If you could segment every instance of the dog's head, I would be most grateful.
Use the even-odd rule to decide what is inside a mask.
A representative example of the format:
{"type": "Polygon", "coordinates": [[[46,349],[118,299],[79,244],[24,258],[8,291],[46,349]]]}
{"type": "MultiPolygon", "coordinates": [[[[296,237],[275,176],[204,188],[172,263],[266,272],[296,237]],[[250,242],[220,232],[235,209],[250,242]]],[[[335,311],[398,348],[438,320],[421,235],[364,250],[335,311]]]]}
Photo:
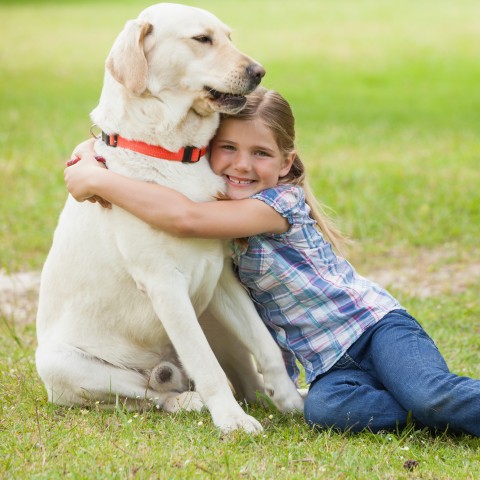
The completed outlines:
{"type": "Polygon", "coordinates": [[[214,112],[234,113],[242,109],[246,101],[244,96],[254,90],[265,74],[263,67],[235,48],[230,38],[230,29],[212,14],[204,10],[183,5],[165,3],[154,5],[144,10],[136,20],[129,21],[116,40],[108,57],[106,65],[112,77],[129,91],[138,96],[151,96],[163,99],[173,95],[177,98],[179,91],[183,100],[200,115],[208,115],[214,112]]]}

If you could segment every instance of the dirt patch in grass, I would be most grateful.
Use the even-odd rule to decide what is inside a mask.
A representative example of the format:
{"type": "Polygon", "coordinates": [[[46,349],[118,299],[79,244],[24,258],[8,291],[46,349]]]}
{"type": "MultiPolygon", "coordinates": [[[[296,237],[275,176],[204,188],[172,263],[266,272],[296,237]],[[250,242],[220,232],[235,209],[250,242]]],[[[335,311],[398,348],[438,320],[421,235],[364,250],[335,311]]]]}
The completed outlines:
{"type": "MultiPolygon", "coordinates": [[[[452,252],[447,248],[419,251],[414,254],[406,255],[400,251],[390,251],[388,257],[369,259],[369,266],[368,271],[358,270],[361,274],[375,281],[386,288],[392,290],[396,293],[402,293],[420,298],[437,297],[448,294],[458,294],[463,292],[472,284],[480,281],[480,256],[477,252],[464,254],[460,262],[458,252],[452,252]]],[[[5,271],[0,271],[0,313],[7,321],[23,324],[34,321],[38,302],[38,292],[40,281],[40,272],[22,272],[8,275],[5,271]]]]}
{"type": "Polygon", "coordinates": [[[390,251],[387,258],[376,258],[370,265],[369,272],[360,272],[389,290],[420,298],[435,297],[462,293],[471,285],[480,281],[480,252],[464,252],[460,254],[456,251],[448,248],[441,248],[433,250],[422,250],[413,255],[398,251],[390,251]]]}
{"type": "Polygon", "coordinates": [[[38,293],[40,282],[40,272],[22,272],[8,275],[5,271],[0,271],[0,316],[4,317],[8,322],[14,322],[18,324],[24,324],[34,321],[38,304],[38,293]]]}

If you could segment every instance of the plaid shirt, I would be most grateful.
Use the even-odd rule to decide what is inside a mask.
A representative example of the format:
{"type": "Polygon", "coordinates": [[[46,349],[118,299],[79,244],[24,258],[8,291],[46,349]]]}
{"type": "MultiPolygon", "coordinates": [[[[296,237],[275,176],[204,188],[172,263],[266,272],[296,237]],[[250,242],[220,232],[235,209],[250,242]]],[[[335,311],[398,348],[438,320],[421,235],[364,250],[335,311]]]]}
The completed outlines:
{"type": "Polygon", "coordinates": [[[260,316],[281,348],[288,371],[293,380],[297,381],[299,373],[295,358],[305,367],[307,383],[311,383],[317,376],[331,368],[368,327],[382,319],[388,312],[402,307],[389,293],[376,284],[358,275],[348,261],[335,255],[330,244],[325,241],[309,214],[310,208],[306,205],[303,190],[299,187],[291,185],[279,185],[251,196],[266,203],[286,218],[291,226],[285,234],[263,234],[249,237],[247,246],[237,241],[233,243],[233,259],[238,277],[247,288],[260,316]]]}

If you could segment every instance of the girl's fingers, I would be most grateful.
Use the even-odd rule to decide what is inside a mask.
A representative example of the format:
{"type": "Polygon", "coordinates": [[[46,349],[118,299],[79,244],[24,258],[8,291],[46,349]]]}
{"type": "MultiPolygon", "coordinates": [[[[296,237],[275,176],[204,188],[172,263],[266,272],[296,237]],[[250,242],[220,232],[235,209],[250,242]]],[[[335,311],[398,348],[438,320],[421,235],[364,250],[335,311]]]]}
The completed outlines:
{"type": "Polygon", "coordinates": [[[98,203],[104,208],[110,209],[112,208],[112,204],[101,197],[95,195],[87,199],[91,202],[94,203],[98,203]]]}
{"type": "Polygon", "coordinates": [[[95,197],[98,203],[104,208],[110,209],[112,208],[112,204],[104,199],[100,197],[96,196],[95,197]]]}

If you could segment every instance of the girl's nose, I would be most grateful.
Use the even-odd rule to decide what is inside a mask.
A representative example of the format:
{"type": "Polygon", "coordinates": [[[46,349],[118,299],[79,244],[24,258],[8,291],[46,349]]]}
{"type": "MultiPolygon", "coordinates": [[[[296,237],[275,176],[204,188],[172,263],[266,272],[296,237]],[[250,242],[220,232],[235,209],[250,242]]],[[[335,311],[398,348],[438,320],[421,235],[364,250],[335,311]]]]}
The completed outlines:
{"type": "Polygon", "coordinates": [[[235,156],[234,167],[239,171],[246,171],[250,170],[250,162],[247,154],[241,152],[237,152],[239,153],[235,156]]]}

